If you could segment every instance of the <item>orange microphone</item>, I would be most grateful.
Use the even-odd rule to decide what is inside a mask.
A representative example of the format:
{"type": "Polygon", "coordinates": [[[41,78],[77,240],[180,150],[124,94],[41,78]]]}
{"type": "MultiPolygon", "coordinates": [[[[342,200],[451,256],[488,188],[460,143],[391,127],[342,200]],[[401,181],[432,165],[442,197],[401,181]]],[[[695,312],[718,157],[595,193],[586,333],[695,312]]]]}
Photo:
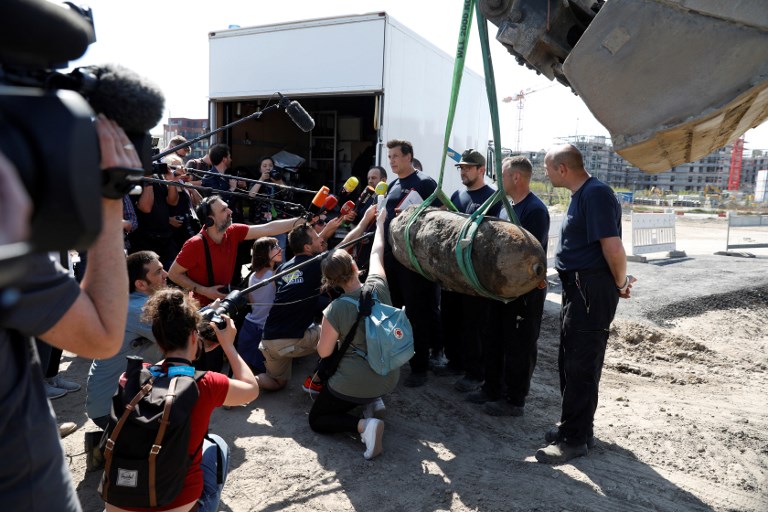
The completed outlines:
{"type": "Polygon", "coordinates": [[[318,215],[322,209],[329,195],[330,190],[327,186],[323,186],[316,194],[313,199],[311,203],[307,212],[307,218],[309,221],[313,217],[318,215]]]}

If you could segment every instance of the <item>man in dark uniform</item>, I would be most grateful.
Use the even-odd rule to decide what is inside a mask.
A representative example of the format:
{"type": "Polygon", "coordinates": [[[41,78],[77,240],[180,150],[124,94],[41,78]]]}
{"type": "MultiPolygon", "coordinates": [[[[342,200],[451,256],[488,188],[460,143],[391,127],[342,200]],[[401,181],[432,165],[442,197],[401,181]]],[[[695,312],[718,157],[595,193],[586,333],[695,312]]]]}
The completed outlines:
{"type": "Polygon", "coordinates": [[[433,338],[440,337],[439,286],[416,272],[410,270],[397,261],[392,252],[392,247],[389,241],[389,225],[401,208],[403,200],[410,195],[415,202],[425,199],[434,192],[437,186],[435,181],[413,167],[413,148],[410,142],[402,140],[390,140],[387,144],[390,167],[397,178],[390,185],[385,203],[387,214],[385,225],[385,241],[384,264],[386,273],[390,278],[390,288],[393,305],[400,307],[405,305],[407,315],[413,327],[415,354],[410,361],[411,373],[403,382],[409,388],[426,384],[430,347],[443,343],[433,342],[433,338]]]}
{"type": "Polygon", "coordinates": [[[584,168],[582,155],[575,146],[568,144],[552,148],[545,156],[546,172],[553,186],[567,188],[572,194],[570,205],[562,224],[555,265],[563,287],[561,302],[559,364],[562,409],[559,427],[548,431],[544,439],[551,444],[535,452],[536,459],[541,463],[559,464],[588,453],[588,446],[594,443],[593,421],[598,399],[598,389],[610,327],[620,298],[629,298],[634,278],[626,274],[626,255],[621,238],[621,208],[611,188],[590,175],[584,168]]]}

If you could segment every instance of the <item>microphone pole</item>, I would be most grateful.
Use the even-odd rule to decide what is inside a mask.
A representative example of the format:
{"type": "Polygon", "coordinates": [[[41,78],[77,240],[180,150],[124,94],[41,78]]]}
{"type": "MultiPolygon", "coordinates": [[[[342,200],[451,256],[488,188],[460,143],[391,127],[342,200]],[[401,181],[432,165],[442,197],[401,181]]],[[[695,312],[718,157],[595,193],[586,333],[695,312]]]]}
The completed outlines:
{"type": "MultiPolygon", "coordinates": [[[[256,183],[267,186],[271,186],[283,188],[294,192],[314,194],[318,191],[304,189],[287,185],[281,185],[271,182],[266,182],[254,179],[245,178],[211,171],[204,171],[192,168],[184,167],[182,168],[190,174],[202,174],[219,176],[228,179],[233,179],[250,183],[256,183]]],[[[169,169],[178,169],[179,166],[168,165],[169,169]]]]}
{"type": "MultiPolygon", "coordinates": [[[[249,293],[270,283],[282,277],[319,259],[325,258],[332,250],[327,250],[303,262],[286,269],[266,279],[248,287],[242,290],[235,290],[229,293],[226,298],[222,300],[219,306],[214,310],[211,308],[203,308],[201,312],[203,319],[213,322],[221,329],[226,328],[226,323],[221,317],[222,314],[226,314],[231,317],[235,316],[241,308],[247,305],[247,297],[249,293]]],[[[346,248],[374,236],[373,232],[364,234],[360,237],[338,245],[333,250],[346,248]]]]}
{"type": "Polygon", "coordinates": [[[152,161],[158,161],[164,157],[177,151],[188,147],[199,141],[207,138],[218,133],[252,119],[258,119],[265,113],[282,108],[287,109],[291,103],[288,99],[278,92],[279,101],[245,117],[220,127],[215,130],[205,133],[195,138],[152,156],[152,161]]]}
{"type": "Polygon", "coordinates": [[[283,205],[287,209],[295,213],[297,217],[302,217],[306,214],[306,210],[302,205],[272,198],[261,194],[254,196],[250,196],[247,192],[241,191],[225,191],[200,185],[194,185],[172,181],[149,177],[142,177],[140,181],[150,183],[154,183],[183,188],[187,188],[206,192],[222,196],[226,196],[239,197],[253,201],[265,202],[269,202],[283,205]]]}

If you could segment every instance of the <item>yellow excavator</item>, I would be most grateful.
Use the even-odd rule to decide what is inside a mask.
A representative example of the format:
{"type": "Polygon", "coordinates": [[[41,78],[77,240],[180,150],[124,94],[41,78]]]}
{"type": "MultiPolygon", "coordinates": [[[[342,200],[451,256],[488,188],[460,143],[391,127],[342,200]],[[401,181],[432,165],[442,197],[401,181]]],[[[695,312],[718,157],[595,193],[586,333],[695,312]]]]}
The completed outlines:
{"type": "Polygon", "coordinates": [[[524,65],[573,89],[583,100],[592,113],[610,131],[614,147],[621,156],[645,172],[663,172],[681,163],[695,161],[733,141],[745,132],[768,119],[768,7],[765,0],[478,0],[478,6],[487,19],[498,27],[496,38],[524,65]]]}

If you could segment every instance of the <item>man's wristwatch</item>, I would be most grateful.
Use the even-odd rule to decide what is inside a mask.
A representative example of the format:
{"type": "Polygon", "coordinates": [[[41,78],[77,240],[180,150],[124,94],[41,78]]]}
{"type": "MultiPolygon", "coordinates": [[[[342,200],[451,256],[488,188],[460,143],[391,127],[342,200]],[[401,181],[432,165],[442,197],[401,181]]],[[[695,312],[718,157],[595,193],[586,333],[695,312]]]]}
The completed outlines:
{"type": "Polygon", "coordinates": [[[617,289],[620,293],[624,293],[627,289],[630,283],[630,276],[627,275],[625,279],[625,282],[623,286],[622,287],[618,287],[617,285],[617,289]]]}

